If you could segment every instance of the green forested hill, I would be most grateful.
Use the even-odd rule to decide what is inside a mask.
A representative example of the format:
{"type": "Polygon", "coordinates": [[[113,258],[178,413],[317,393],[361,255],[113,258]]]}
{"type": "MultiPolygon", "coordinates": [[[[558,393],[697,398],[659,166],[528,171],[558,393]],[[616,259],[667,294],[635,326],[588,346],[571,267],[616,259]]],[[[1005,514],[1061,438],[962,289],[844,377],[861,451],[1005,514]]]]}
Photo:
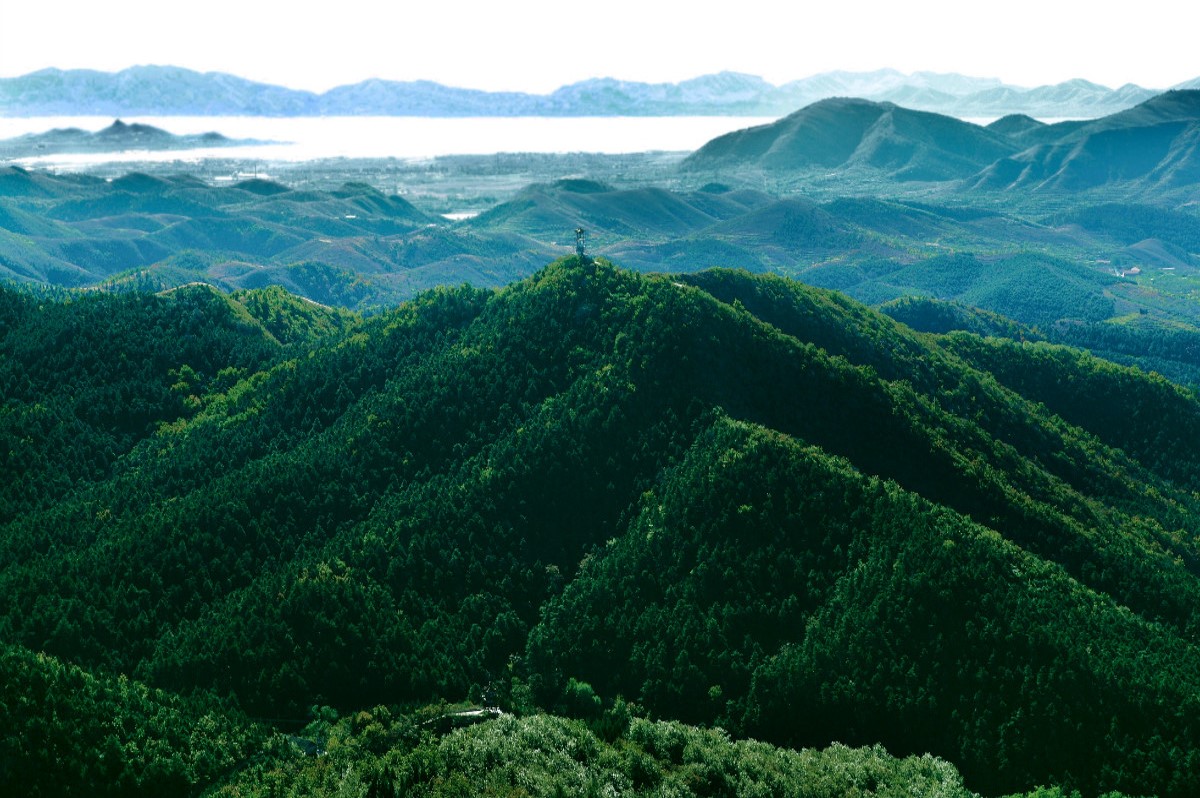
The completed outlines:
{"type": "Polygon", "coordinates": [[[0,484],[0,521],[8,522],[26,510],[52,502],[71,490],[75,482],[103,481],[117,460],[162,425],[186,419],[200,411],[202,398],[226,389],[278,359],[292,347],[347,328],[355,319],[346,313],[312,305],[275,288],[224,296],[206,286],[189,286],[161,295],[78,293],[60,301],[0,288],[0,439],[14,477],[0,484]]]}
{"type": "MultiPolygon", "coordinates": [[[[567,749],[596,780],[591,790],[753,794],[774,792],[744,772],[761,753],[785,774],[787,753],[630,718],[639,715],[711,726],[783,746],[879,745],[896,756],[933,754],[957,765],[967,788],[993,794],[1053,783],[1085,791],[1194,795],[1200,770],[1200,550],[1194,457],[1184,446],[1164,449],[1165,417],[1197,417],[1195,396],[1160,380],[1065,351],[918,333],[841,295],[781,279],[720,270],[677,278],[639,275],[596,261],[566,258],[499,292],[444,288],[366,320],[326,312],[273,291],[222,296],[201,288],[162,297],[74,297],[70,301],[1,294],[0,365],[5,377],[3,446],[22,485],[0,527],[0,632],[15,663],[54,662],[107,686],[124,676],[235,723],[238,711],[284,725],[325,704],[353,719],[322,733],[344,741],[342,752],[306,761],[277,743],[222,773],[181,769],[191,785],[255,795],[308,786],[402,794],[484,791],[481,771],[532,794],[553,794],[545,779],[512,770],[517,755],[530,773],[555,770],[541,756],[567,749]],[[538,707],[579,720],[500,719],[441,739],[398,719],[407,707],[470,698],[526,714],[538,707]],[[1096,390],[1122,394],[1145,415],[1124,424],[1102,413],[1096,390]],[[112,328],[143,366],[130,371],[101,331],[112,328]],[[547,741],[540,753],[500,753],[505,737],[547,741]],[[133,396],[148,408],[128,430],[112,429],[133,396]],[[36,427],[39,406],[54,407],[59,420],[36,427]],[[55,353],[43,376],[30,366],[55,353]]],[[[8,680],[32,723],[57,723],[33,676],[8,680]]],[[[896,778],[844,767],[828,793],[895,790],[896,778]]],[[[931,760],[885,760],[912,783],[946,771],[931,760]]]]}
{"type": "MultiPolygon", "coordinates": [[[[721,266],[782,274],[877,306],[908,297],[954,301],[1006,316],[1051,338],[1200,386],[1200,319],[1194,299],[1200,224],[1191,196],[1111,187],[1081,195],[975,192],[879,179],[873,167],[857,178],[823,167],[794,186],[779,172],[709,181],[703,173],[676,176],[657,185],[653,174],[598,156],[571,167],[598,170],[607,181],[577,177],[491,191],[477,185],[458,200],[483,213],[457,221],[423,212],[402,198],[357,181],[321,190],[257,179],[230,184],[187,175],[130,173],[113,179],[0,168],[0,281],[28,286],[152,292],[201,282],[229,292],[277,287],[322,304],[371,312],[397,303],[431,287],[463,284],[494,288],[527,277],[551,259],[569,251],[572,229],[586,228],[589,250],[639,271],[685,273],[721,266]]],[[[892,147],[894,135],[925,132],[953,146],[994,142],[996,134],[950,119],[943,124],[893,108],[869,126],[872,156],[939,160],[926,145],[892,147]]],[[[859,122],[879,117],[885,106],[846,101],[823,105],[819,121],[837,134],[842,112],[869,111],[859,122]]],[[[458,162],[430,175],[438,197],[467,179],[483,165],[458,162]]],[[[845,143],[839,133],[828,140],[835,149],[845,143]]]]}
{"type": "Polygon", "coordinates": [[[72,795],[153,796],[186,794],[197,785],[212,783],[238,770],[244,762],[267,751],[272,743],[266,728],[215,700],[174,696],[122,677],[99,677],[51,657],[4,644],[0,649],[0,705],[5,709],[5,731],[0,740],[0,787],[5,794],[37,796],[72,795]]]}
{"type": "Polygon", "coordinates": [[[1018,149],[1016,143],[996,132],[946,116],[910,110],[891,104],[841,97],[818,101],[772,123],[728,133],[710,141],[687,158],[681,166],[685,170],[719,173],[751,168],[782,172],[814,168],[871,168],[900,181],[943,181],[964,178],[1018,149]]]}
{"type": "Polygon", "coordinates": [[[301,190],[263,179],[211,184],[196,176],[131,173],[108,180],[87,176],[54,174],[0,166],[0,281],[32,285],[160,290],[201,281],[228,291],[280,286],[309,299],[350,308],[392,305],[428,287],[463,281],[497,285],[530,273],[562,249],[512,232],[458,232],[439,216],[430,216],[402,198],[354,181],[333,190],[301,190]]]}
{"type": "Polygon", "coordinates": [[[1135,107],[1095,119],[1039,124],[1026,117],[1011,117],[985,127],[940,114],[915,111],[889,103],[842,97],[820,100],[774,122],[727,133],[711,140],[681,162],[681,170],[723,182],[756,175],[784,181],[808,182],[833,169],[878,183],[958,183],[973,194],[1099,194],[1113,190],[1158,202],[1167,194],[1185,203],[1200,171],[1196,161],[1200,92],[1181,90],[1150,97],[1135,107]]]}

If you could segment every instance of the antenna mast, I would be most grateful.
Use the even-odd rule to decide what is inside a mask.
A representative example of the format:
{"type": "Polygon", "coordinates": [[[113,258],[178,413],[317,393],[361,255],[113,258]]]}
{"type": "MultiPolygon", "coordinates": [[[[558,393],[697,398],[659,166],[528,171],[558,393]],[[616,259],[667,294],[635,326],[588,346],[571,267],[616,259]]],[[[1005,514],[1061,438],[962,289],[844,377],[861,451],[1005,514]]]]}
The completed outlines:
{"type": "Polygon", "coordinates": [[[575,229],[576,243],[576,252],[578,257],[582,260],[586,259],[585,250],[585,244],[586,232],[582,227],[575,229]]]}

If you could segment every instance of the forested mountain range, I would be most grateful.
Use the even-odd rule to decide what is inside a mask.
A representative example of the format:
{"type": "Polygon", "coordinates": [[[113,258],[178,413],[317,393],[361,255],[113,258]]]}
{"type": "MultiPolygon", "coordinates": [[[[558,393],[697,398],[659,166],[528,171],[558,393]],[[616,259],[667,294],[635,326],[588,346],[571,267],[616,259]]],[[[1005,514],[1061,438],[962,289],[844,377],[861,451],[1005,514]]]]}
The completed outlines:
{"type": "MultiPolygon", "coordinates": [[[[650,185],[620,186],[580,177],[530,185],[471,219],[453,222],[359,181],[330,189],[305,189],[258,178],[217,185],[188,175],[126,174],[112,179],[9,168],[0,169],[0,277],[27,285],[158,291],[200,282],[231,292],[276,285],[323,305],[359,309],[384,308],[437,285],[501,286],[524,277],[569,248],[576,226],[586,229],[588,249],[642,271],[691,272],[716,266],[782,273],[877,306],[906,297],[928,297],[1001,314],[1031,328],[1030,335],[1080,346],[1191,385],[1200,385],[1200,315],[1190,297],[1200,268],[1200,222],[1184,196],[1169,192],[1123,193],[1119,186],[1087,192],[1007,190],[1001,192],[869,195],[881,182],[863,182],[860,195],[781,194],[735,179],[666,188],[650,185]]],[[[926,115],[858,102],[866,117],[926,115]]],[[[1073,129],[1085,142],[1114,123],[1102,120],[1073,129]]],[[[941,118],[994,144],[997,137],[981,128],[941,118]]],[[[1167,106],[1165,99],[1136,110],[1145,115],[1167,106]]]]}
{"type": "Polygon", "coordinates": [[[939,181],[964,178],[1014,150],[1014,143],[981,127],[949,117],[861,99],[837,98],[815,103],[774,123],[727,134],[710,142],[688,158],[684,168],[707,170],[753,166],[776,173],[813,167],[830,168],[859,164],[891,170],[897,180],[939,181]]]}
{"type": "Polygon", "coordinates": [[[0,78],[0,113],[15,116],[253,115],[270,116],[353,115],[480,116],[631,116],[712,115],[777,116],[828,97],[853,96],[963,117],[995,117],[1017,113],[1043,117],[1091,118],[1130,107],[1169,87],[1145,88],[1130,84],[1114,89],[1081,80],[1033,88],[1010,86],[993,79],[924,72],[905,74],[890,69],[867,72],[828,72],[776,86],[756,76],[725,72],[676,83],[650,84],[602,77],[564,86],[549,94],[484,91],[451,87],[428,81],[401,82],[372,79],[319,94],[258,83],[228,74],[198,72],[170,66],[139,66],[116,72],[48,69],[18,77],[0,78]]]}
{"type": "Polygon", "coordinates": [[[997,794],[1046,786],[1182,797],[1200,790],[1197,492],[1196,395],[1161,378],[1046,342],[1022,341],[1019,323],[930,304],[896,305],[894,314],[951,332],[921,333],[838,293],[733,269],[653,277],[572,255],[503,290],[439,289],[368,317],[318,307],[273,288],[225,295],[203,285],[154,294],[0,292],[0,449],[21,458],[0,504],[2,687],[11,722],[0,777],[28,793],[212,791],[218,794],[415,794],[692,792],[698,794],[997,794]],[[444,735],[436,703],[470,698],[519,714],[444,735]],[[1017,336],[981,338],[970,325],[1017,336]]]}
{"type": "Polygon", "coordinates": [[[1044,124],[1027,116],[1005,117],[983,127],[942,115],[862,99],[838,98],[817,102],[773,123],[729,133],[707,143],[684,161],[683,168],[715,177],[752,169],[778,181],[782,176],[829,170],[875,176],[902,183],[964,181],[963,192],[1077,192],[1101,189],[1119,191],[1125,196],[1172,195],[1181,200],[1192,198],[1200,173],[1196,142],[1200,132],[1200,90],[1167,91],[1130,109],[1091,120],[1044,124]]]}
{"type": "Polygon", "coordinates": [[[200,281],[231,289],[280,285],[316,301],[345,307],[394,303],[424,288],[467,280],[477,284],[498,285],[529,273],[555,253],[551,247],[526,236],[506,234],[458,234],[442,218],[426,214],[401,197],[384,193],[363,183],[349,183],[331,191],[301,191],[267,180],[250,179],[219,187],[185,174],[160,177],[135,172],[111,180],[71,174],[55,175],[12,167],[0,169],[0,276],[9,280],[64,286],[138,286],[159,289],[200,281]]]}
{"type": "Polygon", "coordinates": [[[527,185],[461,222],[360,181],[319,189],[263,179],[216,183],[190,175],[133,173],[111,178],[0,167],[0,451],[7,458],[0,502],[0,701],[11,728],[0,740],[0,793],[39,795],[559,795],[564,794],[897,795],[1193,795],[1200,791],[1200,537],[1200,315],[1195,304],[1200,228],[1195,212],[1197,91],[1173,91],[1102,119],[1049,125],[1017,115],[984,127],[882,101],[834,99],[708,144],[661,181],[572,177],[527,185]],[[591,255],[564,257],[580,227],[591,255]]]}

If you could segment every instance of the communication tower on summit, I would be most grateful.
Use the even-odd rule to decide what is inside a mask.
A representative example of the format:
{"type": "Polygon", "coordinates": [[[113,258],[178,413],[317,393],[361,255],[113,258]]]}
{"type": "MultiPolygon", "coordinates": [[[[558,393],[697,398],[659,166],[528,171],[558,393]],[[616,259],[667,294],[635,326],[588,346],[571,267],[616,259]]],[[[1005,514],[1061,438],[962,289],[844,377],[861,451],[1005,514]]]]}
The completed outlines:
{"type": "Polygon", "coordinates": [[[576,243],[576,249],[577,255],[581,260],[585,258],[585,244],[586,232],[582,227],[575,229],[576,243]]]}

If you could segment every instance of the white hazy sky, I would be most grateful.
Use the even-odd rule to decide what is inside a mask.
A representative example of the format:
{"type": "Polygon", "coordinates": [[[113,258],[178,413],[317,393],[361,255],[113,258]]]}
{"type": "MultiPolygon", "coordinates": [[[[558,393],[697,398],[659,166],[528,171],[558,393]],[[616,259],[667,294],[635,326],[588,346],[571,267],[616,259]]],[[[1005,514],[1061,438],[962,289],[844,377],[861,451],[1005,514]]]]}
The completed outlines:
{"type": "Polygon", "coordinates": [[[863,71],[889,67],[905,72],[924,70],[999,78],[1014,85],[1035,86],[1081,77],[1115,88],[1127,82],[1160,89],[1200,76],[1200,7],[1189,0],[1142,0],[1132,3],[1061,0],[819,0],[744,0],[716,3],[639,0],[511,0],[507,2],[378,0],[323,2],[259,0],[0,0],[0,77],[12,77],[47,67],[117,70],[139,64],[171,64],[201,71],[229,72],[255,80],[316,91],[375,77],[396,80],[429,79],[452,86],[542,93],[591,76],[655,82],[673,82],[727,69],[759,75],[776,84],[830,70],[863,71]]]}

